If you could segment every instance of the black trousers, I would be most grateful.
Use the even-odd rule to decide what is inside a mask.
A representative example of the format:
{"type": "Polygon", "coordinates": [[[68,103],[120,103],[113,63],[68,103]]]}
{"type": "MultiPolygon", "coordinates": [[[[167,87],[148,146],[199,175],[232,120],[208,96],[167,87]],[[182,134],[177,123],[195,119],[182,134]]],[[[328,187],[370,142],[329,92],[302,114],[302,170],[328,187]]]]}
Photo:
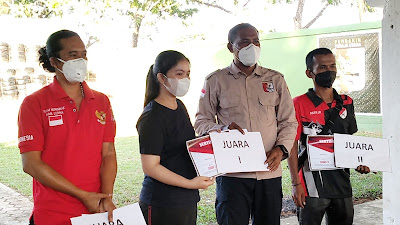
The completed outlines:
{"type": "Polygon", "coordinates": [[[280,225],[280,215],[282,207],[282,196],[281,177],[271,179],[261,180],[242,178],[227,177],[221,176],[216,179],[217,184],[216,197],[216,216],[219,225],[248,225],[250,217],[253,225],[280,225]]]}
{"type": "Polygon", "coordinates": [[[354,210],[353,205],[352,198],[342,198],[334,199],[320,198],[316,198],[306,197],[306,204],[305,208],[299,208],[298,213],[299,225],[321,225],[324,214],[326,215],[326,225],[353,225],[354,210]]]}
{"type": "Polygon", "coordinates": [[[197,203],[190,206],[176,208],[166,207],[158,207],[152,206],[140,201],[139,204],[147,225],[196,225],[197,215],[197,203]]]}

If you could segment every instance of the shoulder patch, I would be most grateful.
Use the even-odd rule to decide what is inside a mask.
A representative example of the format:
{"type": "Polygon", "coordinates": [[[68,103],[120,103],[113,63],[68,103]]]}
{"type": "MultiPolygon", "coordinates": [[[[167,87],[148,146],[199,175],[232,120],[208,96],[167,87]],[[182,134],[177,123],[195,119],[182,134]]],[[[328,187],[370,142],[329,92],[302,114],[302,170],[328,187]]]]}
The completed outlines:
{"type": "Polygon", "coordinates": [[[267,72],[273,73],[275,75],[279,75],[283,77],[285,76],[281,73],[275,70],[267,68],[264,68],[268,71],[267,72]]]}
{"type": "Polygon", "coordinates": [[[214,75],[220,72],[222,70],[220,69],[219,69],[215,71],[206,76],[205,80],[206,79],[207,80],[213,76],[214,75]]]}

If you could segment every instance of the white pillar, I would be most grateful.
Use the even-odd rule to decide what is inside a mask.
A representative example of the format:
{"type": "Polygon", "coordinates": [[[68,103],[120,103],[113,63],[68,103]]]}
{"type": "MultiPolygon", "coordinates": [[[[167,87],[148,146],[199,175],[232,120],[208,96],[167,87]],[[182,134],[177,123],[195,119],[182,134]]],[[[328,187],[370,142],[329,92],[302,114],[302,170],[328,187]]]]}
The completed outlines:
{"type": "Polygon", "coordinates": [[[389,138],[391,152],[392,166],[392,173],[383,173],[383,221],[385,225],[400,225],[400,115],[399,117],[400,109],[400,0],[386,0],[384,11],[384,16],[382,24],[382,80],[383,132],[384,138],[389,138]]]}

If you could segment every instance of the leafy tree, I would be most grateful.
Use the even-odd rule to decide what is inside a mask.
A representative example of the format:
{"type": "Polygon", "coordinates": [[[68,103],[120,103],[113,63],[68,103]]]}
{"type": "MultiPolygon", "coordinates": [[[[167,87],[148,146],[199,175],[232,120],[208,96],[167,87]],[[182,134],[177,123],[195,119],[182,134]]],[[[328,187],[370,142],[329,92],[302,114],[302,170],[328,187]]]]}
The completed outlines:
{"type": "Polygon", "coordinates": [[[49,18],[53,16],[56,16],[60,14],[60,11],[56,8],[58,8],[59,2],[55,1],[45,0],[41,0],[37,1],[33,0],[0,0],[0,15],[11,15],[17,18],[49,18]]]}
{"type": "MultiPolygon", "coordinates": [[[[161,19],[165,19],[169,16],[176,17],[184,20],[185,19],[191,16],[198,11],[196,8],[185,8],[189,5],[182,5],[179,0],[113,0],[115,1],[107,0],[109,1],[102,0],[101,2],[108,2],[109,10],[115,10],[119,15],[126,16],[130,17],[130,23],[129,28],[132,32],[132,37],[131,41],[132,47],[137,47],[138,45],[140,30],[144,23],[147,18],[150,24],[155,24],[155,20],[152,20],[152,18],[161,19]]],[[[100,2],[99,1],[93,1],[92,2],[100,2]]]]}
{"type": "MultiPolygon", "coordinates": [[[[308,28],[318,20],[323,14],[326,9],[331,5],[337,5],[341,4],[343,0],[320,0],[325,3],[324,5],[307,24],[303,26],[303,12],[306,0],[266,0],[268,1],[264,1],[274,4],[281,3],[293,4],[297,1],[297,8],[296,13],[293,19],[294,23],[294,27],[297,31],[297,29],[304,29],[308,28]]],[[[210,7],[219,9],[229,14],[233,14],[234,13],[218,3],[223,1],[213,0],[190,0],[191,2],[201,4],[210,7]]],[[[365,0],[346,0],[356,4],[359,10],[360,23],[364,20],[365,12],[367,11],[371,12],[374,10],[366,4],[365,0]]],[[[233,4],[232,3],[236,6],[240,7],[242,2],[242,7],[239,9],[244,10],[251,0],[242,1],[238,0],[234,0],[227,3],[233,4]]]]}
{"type": "MultiPolygon", "coordinates": [[[[37,1],[31,0],[0,0],[0,15],[5,14],[12,15],[18,18],[48,18],[52,16],[61,16],[71,14],[81,14],[89,16],[90,19],[85,19],[85,23],[91,20],[91,22],[107,19],[111,19],[116,16],[128,16],[131,20],[129,27],[132,31],[132,47],[137,47],[139,38],[140,30],[147,18],[151,23],[148,24],[156,24],[154,19],[165,19],[169,16],[185,19],[191,16],[199,10],[188,7],[188,4],[181,4],[179,0],[69,0],[65,1],[57,0],[41,0],[37,1]]],[[[100,40],[94,35],[90,35],[87,47],[100,40]]]]}
{"type": "MultiPolygon", "coordinates": [[[[295,29],[304,29],[308,28],[314,23],[318,20],[318,18],[322,16],[327,7],[331,5],[339,5],[344,0],[323,0],[321,1],[325,3],[324,5],[314,17],[314,18],[309,21],[306,25],[302,26],[303,12],[304,7],[306,0],[297,0],[298,2],[296,13],[295,17],[293,18],[294,22],[294,25],[295,29]]],[[[367,6],[365,0],[349,0],[355,2],[356,2],[359,10],[360,18],[360,22],[364,21],[363,20],[363,18],[366,8],[369,12],[373,11],[371,7],[367,6]]],[[[286,3],[292,3],[296,0],[269,0],[273,3],[282,2],[282,1],[286,1],[286,3]]]]}

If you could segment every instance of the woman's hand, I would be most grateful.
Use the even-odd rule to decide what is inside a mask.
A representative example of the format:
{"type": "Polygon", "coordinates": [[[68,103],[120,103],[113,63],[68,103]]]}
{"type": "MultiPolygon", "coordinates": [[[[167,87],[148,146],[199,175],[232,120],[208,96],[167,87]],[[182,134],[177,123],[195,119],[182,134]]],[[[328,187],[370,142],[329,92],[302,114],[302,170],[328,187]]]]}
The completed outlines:
{"type": "Polygon", "coordinates": [[[216,179],[202,176],[198,176],[190,180],[190,184],[189,188],[192,189],[206,189],[213,184],[214,184],[215,180],[216,179]]]}

